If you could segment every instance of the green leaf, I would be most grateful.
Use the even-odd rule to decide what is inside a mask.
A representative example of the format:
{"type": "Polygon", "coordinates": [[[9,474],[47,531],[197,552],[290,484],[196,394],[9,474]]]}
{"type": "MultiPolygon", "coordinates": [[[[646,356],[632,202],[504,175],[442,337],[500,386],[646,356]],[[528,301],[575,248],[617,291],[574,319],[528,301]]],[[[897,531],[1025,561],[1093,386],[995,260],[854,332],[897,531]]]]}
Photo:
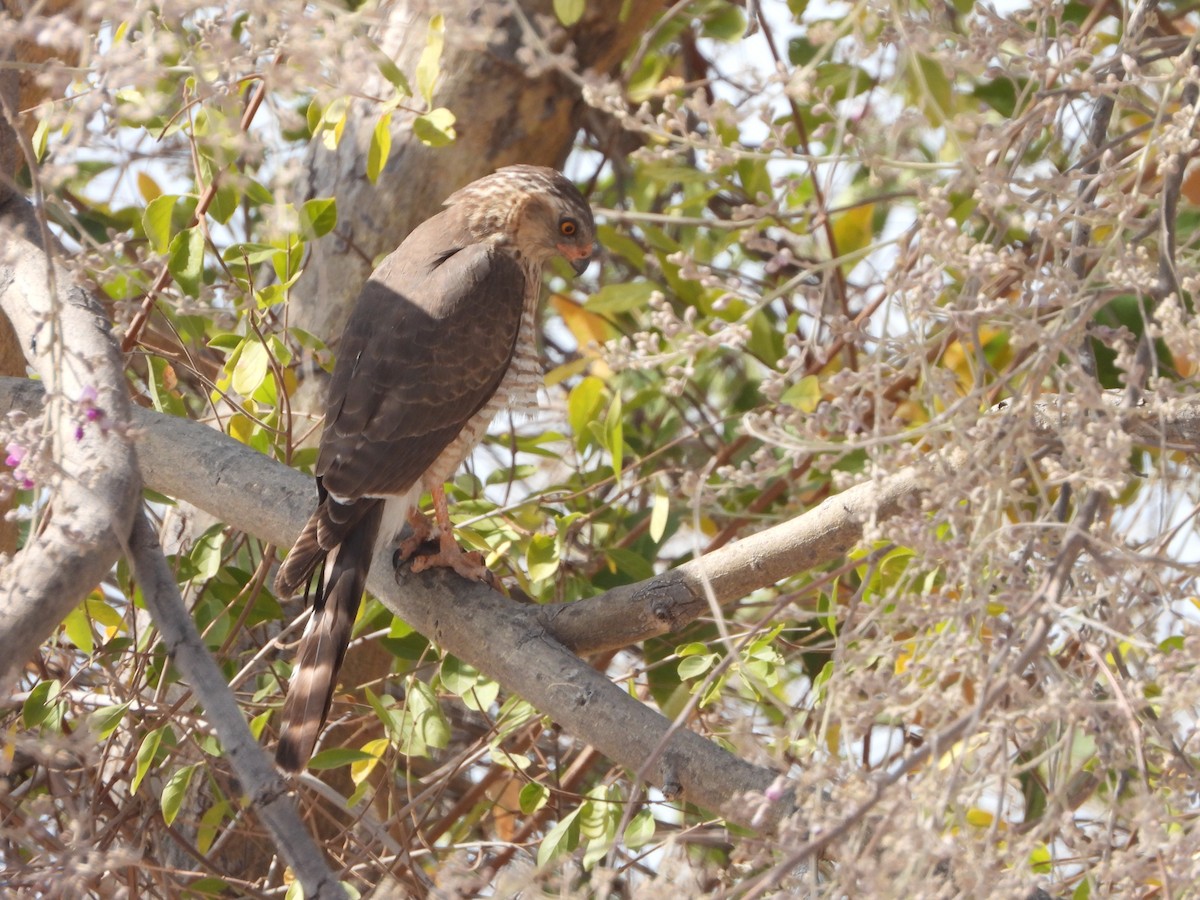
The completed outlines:
{"type": "Polygon", "coordinates": [[[414,677],[410,677],[405,684],[407,689],[404,708],[401,714],[393,717],[401,752],[411,756],[429,756],[429,748],[442,749],[449,745],[450,729],[443,715],[435,695],[429,685],[414,677]]]}
{"type": "Polygon", "coordinates": [[[578,820],[580,813],[579,807],[562,819],[553,827],[540,844],[537,856],[537,864],[540,869],[561,855],[571,852],[579,845],[579,829],[578,820]]]}
{"type": "Polygon", "coordinates": [[[26,728],[33,729],[45,723],[52,725],[56,717],[55,713],[56,701],[61,692],[62,684],[56,679],[38,682],[30,692],[22,707],[22,718],[26,728]]]}
{"type": "Polygon", "coordinates": [[[442,684],[449,690],[460,697],[472,689],[480,679],[480,674],[478,670],[453,655],[447,655],[442,661],[439,674],[442,684]]]}
{"type": "Polygon", "coordinates": [[[111,735],[121,723],[130,704],[127,702],[119,704],[101,707],[92,712],[88,719],[88,725],[92,732],[101,740],[105,739],[111,735]]]}
{"type": "Polygon", "coordinates": [[[232,373],[231,387],[243,397],[248,397],[256,391],[266,377],[269,370],[269,356],[266,346],[256,338],[249,338],[242,346],[232,373]]]}
{"type": "Polygon", "coordinates": [[[599,377],[586,376],[571,390],[568,400],[568,421],[574,435],[577,450],[582,450],[590,436],[589,425],[596,417],[602,405],[602,397],[604,390],[604,384],[599,377]]]}
{"type": "Polygon", "coordinates": [[[135,795],[156,756],[164,735],[165,727],[160,727],[149,732],[143,739],[137,753],[135,773],[131,783],[130,792],[135,795]]]}
{"type": "Polygon", "coordinates": [[[742,10],[730,2],[717,5],[716,10],[703,22],[703,36],[727,42],[733,42],[738,40],[746,33],[746,21],[742,10]]]}
{"type": "Polygon", "coordinates": [[[618,572],[631,581],[640,581],[652,577],[654,573],[653,566],[644,556],[630,549],[621,547],[611,547],[604,553],[615,566],[618,572]]]}
{"type": "Polygon", "coordinates": [[[432,105],[432,99],[435,85],[440,72],[440,59],[444,44],[444,18],[441,14],[431,17],[426,45],[422,52],[417,65],[415,75],[418,92],[428,105],[432,105]]]}
{"type": "Polygon", "coordinates": [[[84,602],[69,612],[63,622],[63,629],[68,639],[84,654],[90,656],[94,650],[94,640],[91,622],[84,602]]]}
{"type": "Polygon", "coordinates": [[[442,685],[460,697],[465,705],[477,711],[485,711],[495,702],[499,694],[499,685],[482,674],[476,669],[456,657],[448,655],[443,659],[440,671],[440,677],[442,685]]]}
{"type": "Polygon", "coordinates": [[[535,582],[543,581],[552,577],[558,569],[560,561],[556,536],[541,533],[537,533],[532,536],[526,550],[526,564],[530,579],[535,582]]]}
{"type": "Polygon", "coordinates": [[[398,93],[404,96],[411,96],[412,90],[407,78],[391,58],[377,46],[375,52],[376,64],[380,72],[392,85],[398,93]]]}
{"type": "Polygon", "coordinates": [[[168,269],[177,284],[190,297],[198,297],[202,277],[205,246],[205,238],[199,226],[194,226],[177,233],[169,244],[168,269]]]}
{"type": "MultiPolygon", "coordinates": [[[[206,854],[211,848],[219,832],[220,826],[231,813],[231,804],[226,800],[220,800],[204,812],[200,819],[196,835],[196,846],[201,854],[206,854]]],[[[205,896],[199,892],[198,882],[191,882],[189,886],[196,896],[205,896]]],[[[214,895],[219,895],[219,891],[213,891],[214,895]]]]}
{"type": "Polygon", "coordinates": [[[311,135],[315,136],[321,128],[323,123],[323,115],[324,109],[322,101],[319,95],[314,95],[307,107],[305,116],[306,118],[306,124],[311,135]]]}
{"type": "Polygon", "coordinates": [[[323,145],[330,150],[336,150],[344,131],[348,109],[348,100],[344,97],[338,97],[322,110],[320,121],[320,131],[323,145]]]}
{"type": "Polygon", "coordinates": [[[160,801],[160,805],[165,823],[169,826],[174,822],[181,808],[191,779],[199,764],[193,764],[184,767],[175,772],[164,787],[160,801]]]}
{"type": "Polygon", "coordinates": [[[527,816],[531,815],[545,805],[549,798],[549,789],[540,783],[536,782],[529,782],[523,786],[519,794],[519,807],[522,813],[527,816]]]}
{"type": "Polygon", "coordinates": [[[170,244],[172,215],[177,198],[175,195],[164,194],[157,197],[148,203],[142,217],[142,224],[146,237],[155,253],[161,254],[167,251],[170,244]]]}
{"type": "Polygon", "coordinates": [[[315,198],[304,203],[300,211],[300,228],[305,240],[311,240],[322,236],[333,230],[337,223],[337,205],[336,198],[315,198]]]}
{"type": "Polygon", "coordinates": [[[839,593],[839,579],[834,579],[828,591],[822,591],[818,592],[816,608],[817,620],[831,635],[836,636],[838,632],[837,605],[835,599],[839,593]]]}
{"type": "Polygon", "coordinates": [[[717,660],[717,655],[713,653],[708,653],[703,655],[689,656],[681,660],[678,666],[679,677],[684,680],[689,680],[697,678],[705,674],[717,660]]]}
{"type": "Polygon", "coordinates": [[[219,184],[213,200],[209,207],[208,212],[213,219],[222,224],[227,224],[239,207],[240,199],[240,192],[235,185],[226,181],[219,184]]]}
{"type": "Polygon", "coordinates": [[[48,144],[49,122],[48,117],[40,117],[31,141],[37,162],[43,162],[45,158],[48,144]]]}
{"type": "Polygon", "coordinates": [[[642,308],[648,303],[650,297],[657,288],[654,283],[643,281],[615,282],[607,284],[590,296],[584,305],[586,310],[599,314],[616,314],[642,308]]]}
{"type": "Polygon", "coordinates": [[[554,0],[553,5],[555,14],[562,25],[568,27],[572,26],[581,19],[585,10],[585,0],[554,0]]]}
{"type": "Polygon", "coordinates": [[[308,769],[315,771],[327,770],[362,762],[367,762],[377,759],[374,755],[361,750],[345,747],[324,749],[309,760],[308,769]]]}
{"type": "Polygon", "coordinates": [[[362,754],[362,758],[352,761],[350,765],[350,775],[352,783],[356,785],[357,789],[346,804],[352,808],[360,801],[371,784],[369,777],[389,750],[389,742],[387,738],[379,738],[368,741],[357,751],[362,754]]]}
{"type": "Polygon", "coordinates": [[[175,388],[176,378],[173,368],[167,360],[156,356],[150,356],[149,363],[152,376],[147,382],[152,403],[157,411],[177,416],[186,416],[186,410],[179,394],[175,388]]]}
{"type": "Polygon", "coordinates": [[[955,92],[946,71],[937,59],[917,53],[913,55],[910,73],[911,82],[910,92],[917,105],[934,126],[942,126],[955,112],[955,92]]]}
{"type": "Polygon", "coordinates": [[[623,839],[625,846],[631,849],[637,849],[653,840],[656,828],[656,823],[652,812],[648,809],[641,809],[633,818],[625,828],[623,839]]]}
{"type": "Polygon", "coordinates": [[[1016,112],[1017,94],[1016,84],[1007,78],[1000,77],[975,86],[973,92],[975,97],[990,107],[1006,120],[1012,118],[1016,112]]]}
{"type": "Polygon", "coordinates": [[[593,840],[602,840],[610,844],[616,837],[616,830],[620,821],[622,810],[620,803],[620,795],[616,786],[600,784],[593,787],[587,791],[587,800],[581,805],[580,824],[580,834],[593,840]]]}
{"type": "Polygon", "coordinates": [[[390,154],[391,144],[391,112],[380,116],[373,131],[369,149],[367,165],[367,176],[370,183],[375,184],[380,174],[386,166],[390,154]]]}
{"type": "Polygon", "coordinates": [[[656,486],[649,526],[649,535],[654,542],[659,542],[665,533],[670,511],[670,500],[664,485],[660,481],[656,486]]]}
{"type": "Polygon", "coordinates": [[[786,389],[780,397],[780,402],[806,413],[814,412],[821,401],[821,391],[819,379],[816,375],[808,375],[786,389]]]}
{"type": "Polygon", "coordinates": [[[446,146],[454,142],[457,136],[454,126],[456,118],[450,110],[443,107],[439,107],[415,119],[412,126],[414,134],[427,146],[436,147],[446,146]]]}
{"type": "Polygon", "coordinates": [[[622,407],[622,401],[620,395],[615,395],[609,407],[604,424],[605,443],[611,457],[614,474],[619,477],[622,470],[624,447],[624,437],[622,407]]]}
{"type": "Polygon", "coordinates": [[[272,259],[276,253],[280,253],[279,248],[266,244],[247,242],[231,244],[222,253],[222,259],[229,263],[240,264],[250,266],[257,266],[272,259]]]}

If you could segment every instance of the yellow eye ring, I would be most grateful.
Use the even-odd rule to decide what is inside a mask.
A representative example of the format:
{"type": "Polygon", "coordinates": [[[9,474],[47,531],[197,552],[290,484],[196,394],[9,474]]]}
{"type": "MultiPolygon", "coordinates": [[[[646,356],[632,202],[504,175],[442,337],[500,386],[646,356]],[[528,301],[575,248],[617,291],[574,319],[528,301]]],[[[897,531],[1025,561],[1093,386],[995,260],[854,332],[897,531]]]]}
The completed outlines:
{"type": "Polygon", "coordinates": [[[560,222],[560,233],[565,236],[572,237],[577,233],[577,225],[575,221],[571,219],[565,219],[560,222]]]}

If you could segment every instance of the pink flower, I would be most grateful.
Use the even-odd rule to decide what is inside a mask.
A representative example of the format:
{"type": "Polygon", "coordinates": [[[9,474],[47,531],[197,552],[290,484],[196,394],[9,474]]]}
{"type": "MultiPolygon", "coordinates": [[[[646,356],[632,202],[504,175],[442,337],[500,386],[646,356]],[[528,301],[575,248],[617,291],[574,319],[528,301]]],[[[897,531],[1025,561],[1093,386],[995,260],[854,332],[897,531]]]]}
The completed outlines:
{"type": "Polygon", "coordinates": [[[9,442],[5,448],[7,454],[5,462],[6,465],[14,468],[20,465],[27,453],[27,449],[15,442],[9,442]]]}

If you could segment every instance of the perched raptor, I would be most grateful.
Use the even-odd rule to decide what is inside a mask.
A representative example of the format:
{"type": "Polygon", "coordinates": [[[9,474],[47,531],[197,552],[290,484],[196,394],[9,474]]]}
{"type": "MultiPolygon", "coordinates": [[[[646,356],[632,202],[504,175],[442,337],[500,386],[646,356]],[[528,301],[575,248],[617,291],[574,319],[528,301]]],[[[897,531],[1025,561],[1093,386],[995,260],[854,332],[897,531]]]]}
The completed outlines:
{"type": "Polygon", "coordinates": [[[442,564],[476,576],[484,570],[479,555],[464,553],[454,541],[442,486],[481,439],[497,412],[507,406],[530,407],[541,380],[535,345],[535,327],[543,264],[560,254],[581,274],[594,250],[594,222],[590,207],[571,182],[552,168],[509,166],[470,184],[448,197],[446,208],[417,227],[375,270],[362,290],[343,333],[329,389],[325,425],[316,466],[318,505],[279,571],[274,587],[280,596],[295,594],[318,574],[312,612],[283,711],[283,729],[275,757],[281,767],[296,772],[306,765],[328,712],[377,541],[394,541],[406,519],[412,519],[422,490],[432,493],[439,534],[439,553],[414,559],[414,570],[442,564]]]}

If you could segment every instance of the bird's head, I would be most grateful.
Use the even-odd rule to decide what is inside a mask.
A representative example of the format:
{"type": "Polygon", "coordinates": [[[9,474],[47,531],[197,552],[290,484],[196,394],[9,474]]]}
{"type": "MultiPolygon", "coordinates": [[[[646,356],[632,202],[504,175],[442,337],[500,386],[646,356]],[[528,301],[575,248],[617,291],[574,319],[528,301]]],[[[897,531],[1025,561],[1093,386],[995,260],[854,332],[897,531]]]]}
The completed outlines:
{"type": "Polygon", "coordinates": [[[542,264],[557,255],[563,256],[579,275],[585,270],[595,250],[595,225],[591,208],[572,182],[558,171],[547,167],[516,165],[503,168],[468,185],[450,197],[448,203],[466,204],[471,227],[482,237],[500,236],[522,256],[542,264]]]}

